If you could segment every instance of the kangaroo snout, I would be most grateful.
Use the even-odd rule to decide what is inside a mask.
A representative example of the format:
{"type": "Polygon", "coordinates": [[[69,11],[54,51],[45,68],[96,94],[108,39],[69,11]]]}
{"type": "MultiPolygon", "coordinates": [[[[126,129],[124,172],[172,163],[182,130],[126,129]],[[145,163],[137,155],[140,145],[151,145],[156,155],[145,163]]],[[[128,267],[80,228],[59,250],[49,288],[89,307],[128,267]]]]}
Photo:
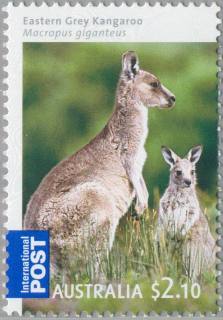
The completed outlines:
{"type": "Polygon", "coordinates": [[[190,187],[191,183],[191,180],[187,179],[185,179],[184,182],[186,186],[186,187],[190,187]]]}
{"type": "Polygon", "coordinates": [[[176,101],[176,98],[174,94],[163,85],[161,85],[160,90],[160,99],[161,103],[159,107],[162,108],[169,108],[173,107],[176,101]]]}
{"type": "Polygon", "coordinates": [[[171,97],[170,95],[168,106],[171,107],[175,104],[176,99],[174,95],[172,95],[171,97]]]}

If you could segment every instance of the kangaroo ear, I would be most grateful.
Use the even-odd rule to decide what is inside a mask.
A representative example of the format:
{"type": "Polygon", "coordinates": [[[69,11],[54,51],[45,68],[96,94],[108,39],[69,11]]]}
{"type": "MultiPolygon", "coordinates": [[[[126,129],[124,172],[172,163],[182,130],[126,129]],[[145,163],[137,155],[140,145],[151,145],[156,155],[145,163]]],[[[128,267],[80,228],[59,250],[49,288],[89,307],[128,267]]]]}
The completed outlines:
{"type": "Polygon", "coordinates": [[[161,151],[165,161],[172,167],[175,163],[177,160],[178,156],[170,149],[164,146],[162,146],[161,149],[161,151]]]}
{"type": "Polygon", "coordinates": [[[199,160],[202,153],[202,149],[203,149],[202,145],[198,145],[194,147],[188,152],[187,157],[187,159],[191,161],[192,163],[196,164],[199,160]]]}
{"type": "Polygon", "coordinates": [[[133,79],[135,76],[139,71],[139,66],[137,54],[133,51],[129,51],[125,53],[124,53],[122,57],[122,70],[125,75],[130,79],[133,79]]]}

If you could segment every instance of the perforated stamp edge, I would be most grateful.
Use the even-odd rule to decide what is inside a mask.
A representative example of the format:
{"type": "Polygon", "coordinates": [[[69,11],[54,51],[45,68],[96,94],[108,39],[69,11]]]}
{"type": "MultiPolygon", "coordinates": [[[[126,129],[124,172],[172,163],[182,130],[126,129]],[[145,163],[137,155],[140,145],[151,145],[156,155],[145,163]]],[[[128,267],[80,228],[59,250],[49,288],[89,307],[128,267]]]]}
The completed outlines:
{"type": "MultiPolygon", "coordinates": [[[[66,4],[74,7],[77,3],[84,7],[90,4],[97,6],[101,3],[106,7],[113,3],[117,6],[124,4],[128,6],[135,4],[139,6],[147,5],[150,6],[159,5],[164,6],[168,5],[175,6],[181,4],[186,7],[190,5],[198,6],[203,5],[210,6],[215,3],[219,8],[217,15],[219,19],[219,23],[216,27],[219,32],[219,36],[217,37],[218,47],[216,55],[217,59],[218,72],[216,76],[218,77],[218,187],[218,209],[220,213],[217,219],[217,230],[218,238],[217,245],[221,248],[218,254],[218,261],[216,265],[217,273],[217,281],[218,285],[216,289],[219,298],[216,302],[219,307],[219,311],[215,314],[209,313],[202,314],[198,312],[193,314],[191,313],[182,313],[176,312],[168,313],[164,311],[160,314],[153,312],[146,314],[141,312],[136,315],[132,313],[123,313],[111,314],[109,311],[102,314],[95,312],[91,314],[87,314],[84,310],[81,314],[69,313],[54,314],[51,312],[44,314],[38,311],[35,315],[27,312],[22,316],[27,317],[46,317],[50,319],[57,317],[61,319],[69,317],[76,318],[90,318],[109,318],[114,317],[117,319],[134,317],[138,319],[145,318],[154,319],[158,317],[171,317],[172,319],[182,317],[185,319],[189,318],[198,319],[205,317],[206,319],[223,318],[223,313],[222,308],[223,304],[222,300],[223,288],[223,194],[223,112],[222,108],[223,104],[223,1],[219,0],[215,1],[211,0],[138,0],[128,0],[124,1],[120,0],[95,0],[91,1],[85,0],[35,0],[15,0],[13,1],[1,0],[0,7],[0,107],[0,201],[0,293],[0,318],[8,318],[7,314],[3,309],[7,304],[7,300],[4,298],[6,293],[6,274],[7,266],[5,262],[6,256],[6,238],[7,229],[3,226],[7,220],[7,204],[6,206],[7,193],[5,190],[7,183],[5,176],[7,172],[7,158],[6,154],[7,146],[6,140],[7,136],[7,109],[5,105],[7,101],[7,37],[4,32],[8,27],[6,21],[7,17],[7,13],[4,9],[8,3],[12,3],[15,7],[21,4],[28,6],[32,4],[40,6],[44,3],[50,6],[62,6],[66,4]]],[[[12,312],[13,318],[19,315],[12,312]]]]}

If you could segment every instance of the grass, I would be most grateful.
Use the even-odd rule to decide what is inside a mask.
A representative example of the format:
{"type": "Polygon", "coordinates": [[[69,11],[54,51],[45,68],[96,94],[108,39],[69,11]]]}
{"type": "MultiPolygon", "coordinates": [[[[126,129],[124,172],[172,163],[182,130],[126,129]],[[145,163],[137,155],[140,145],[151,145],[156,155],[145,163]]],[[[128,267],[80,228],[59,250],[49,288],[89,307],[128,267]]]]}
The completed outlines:
{"type": "MultiPolygon", "coordinates": [[[[32,311],[36,310],[60,312],[70,312],[74,311],[79,312],[84,310],[90,312],[94,311],[103,312],[107,310],[111,312],[120,312],[131,311],[136,313],[140,311],[148,312],[153,311],[159,312],[166,311],[173,312],[171,311],[205,312],[209,311],[216,312],[217,308],[216,302],[217,296],[215,292],[216,286],[215,269],[201,273],[198,280],[201,287],[201,294],[198,299],[194,299],[190,296],[186,299],[182,298],[164,299],[159,298],[156,302],[152,298],[152,285],[156,280],[160,285],[160,292],[164,291],[167,285],[162,281],[162,277],[169,277],[173,279],[173,285],[171,289],[171,294],[182,293],[181,284],[188,283],[190,289],[192,282],[186,274],[182,259],[182,251],[183,241],[172,241],[166,234],[161,237],[159,243],[156,239],[156,232],[157,210],[147,210],[140,219],[136,219],[133,208],[130,208],[129,213],[121,220],[116,232],[116,236],[112,250],[102,261],[100,266],[105,276],[104,283],[111,283],[115,285],[116,283],[128,284],[133,288],[135,284],[139,284],[143,294],[143,299],[106,299],[84,298],[78,300],[72,299],[48,299],[36,301],[24,301],[24,309],[32,311]]],[[[82,260],[77,257],[73,260],[72,267],[72,277],[71,282],[75,284],[81,284],[94,283],[93,277],[94,271],[94,263],[90,260],[84,264],[86,252],[83,252],[82,260]]],[[[209,218],[210,229],[214,229],[216,213],[217,213],[213,201],[205,211],[209,218]]],[[[57,282],[62,283],[62,279],[56,281],[52,278],[51,287],[52,292],[57,282]]]]}

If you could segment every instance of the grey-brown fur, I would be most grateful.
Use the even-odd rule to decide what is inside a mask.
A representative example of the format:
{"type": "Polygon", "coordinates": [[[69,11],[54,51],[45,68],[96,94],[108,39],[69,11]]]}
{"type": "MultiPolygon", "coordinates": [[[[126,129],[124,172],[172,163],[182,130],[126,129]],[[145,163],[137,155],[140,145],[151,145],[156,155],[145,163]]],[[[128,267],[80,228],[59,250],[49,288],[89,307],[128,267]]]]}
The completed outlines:
{"type": "Polygon", "coordinates": [[[160,201],[159,207],[158,228],[159,232],[163,231],[176,240],[180,238],[183,239],[183,256],[185,268],[187,273],[192,279],[196,279],[205,270],[212,266],[215,262],[215,258],[216,250],[215,241],[210,231],[207,219],[200,207],[196,192],[196,178],[195,165],[199,160],[202,150],[201,146],[196,146],[190,150],[187,156],[182,159],[174,153],[171,149],[164,147],[161,149],[165,160],[170,166],[170,179],[169,184],[165,192],[160,201]]]}
{"type": "Polygon", "coordinates": [[[25,216],[24,228],[29,229],[50,229],[53,256],[60,250],[66,249],[79,250],[86,239],[95,242],[94,249],[99,253],[107,248],[111,248],[115,235],[115,231],[120,219],[127,211],[132,201],[136,195],[136,209],[139,215],[147,208],[148,192],[142,175],[142,171],[146,156],[144,145],[148,133],[147,122],[148,107],[156,107],[167,108],[173,105],[175,99],[172,93],[165,88],[154,75],[139,69],[137,55],[133,52],[127,52],[123,56],[121,73],[116,95],[116,99],[114,111],[104,129],[92,140],[80,150],[61,162],[48,173],[41,183],[29,202],[25,216]]]}

